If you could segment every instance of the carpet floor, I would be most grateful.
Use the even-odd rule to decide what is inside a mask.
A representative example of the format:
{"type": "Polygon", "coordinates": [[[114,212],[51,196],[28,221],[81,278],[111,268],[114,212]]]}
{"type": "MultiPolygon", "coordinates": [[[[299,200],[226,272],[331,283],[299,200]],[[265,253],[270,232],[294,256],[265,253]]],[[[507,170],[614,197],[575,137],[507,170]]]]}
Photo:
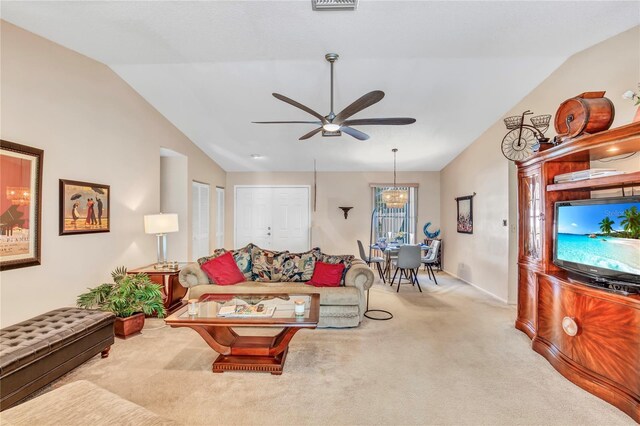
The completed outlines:
{"type": "Polygon", "coordinates": [[[612,406],[567,381],[530,348],[530,339],[514,328],[515,308],[501,303],[471,286],[442,273],[438,274],[439,287],[421,273],[423,293],[405,283],[399,293],[377,281],[372,289],[370,307],[389,310],[395,315],[391,321],[364,320],[359,328],[302,330],[292,340],[283,376],[242,372],[211,373],[211,365],[216,355],[192,329],[171,329],[158,319],[148,319],[142,334],[127,340],[117,340],[107,360],[96,357],[57,381],[53,387],[81,379],[88,380],[160,415],[188,425],[304,425],[309,424],[344,425],[348,424],[387,425],[441,424],[454,425],[612,425],[635,424],[630,418],[612,406]]]}

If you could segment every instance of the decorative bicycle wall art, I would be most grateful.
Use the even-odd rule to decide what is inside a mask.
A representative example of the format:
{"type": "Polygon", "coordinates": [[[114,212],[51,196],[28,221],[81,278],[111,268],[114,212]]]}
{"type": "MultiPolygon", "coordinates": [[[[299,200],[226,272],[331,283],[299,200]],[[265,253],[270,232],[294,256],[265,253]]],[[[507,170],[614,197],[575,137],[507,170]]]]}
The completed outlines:
{"type": "Polygon", "coordinates": [[[502,140],[501,148],[504,156],[511,161],[522,161],[533,155],[533,153],[539,150],[542,144],[546,144],[553,145],[544,134],[548,129],[551,115],[540,115],[529,118],[532,125],[524,124],[524,116],[533,114],[529,109],[518,116],[512,116],[504,119],[505,125],[509,131],[502,140]]]}

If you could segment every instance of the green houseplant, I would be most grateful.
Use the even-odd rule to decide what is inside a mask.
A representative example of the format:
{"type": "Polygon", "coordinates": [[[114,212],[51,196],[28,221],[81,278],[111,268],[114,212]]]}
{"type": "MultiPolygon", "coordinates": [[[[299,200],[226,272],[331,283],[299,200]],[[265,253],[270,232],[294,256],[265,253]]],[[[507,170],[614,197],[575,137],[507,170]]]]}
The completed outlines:
{"type": "Polygon", "coordinates": [[[113,283],[105,283],[91,289],[77,297],[77,306],[86,309],[98,309],[112,312],[116,315],[115,334],[121,337],[126,337],[140,331],[144,325],[145,315],[157,315],[160,319],[166,315],[160,284],[156,284],[145,274],[128,275],[125,267],[118,267],[112,273],[113,283]]]}

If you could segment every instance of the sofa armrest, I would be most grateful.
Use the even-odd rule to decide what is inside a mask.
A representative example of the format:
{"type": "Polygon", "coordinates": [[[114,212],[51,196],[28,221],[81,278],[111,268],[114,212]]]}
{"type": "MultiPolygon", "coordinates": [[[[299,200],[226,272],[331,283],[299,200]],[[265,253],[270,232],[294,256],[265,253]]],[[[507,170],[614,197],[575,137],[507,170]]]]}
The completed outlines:
{"type": "Polygon", "coordinates": [[[207,284],[211,284],[211,283],[208,277],[201,268],[199,264],[194,262],[189,264],[181,269],[179,273],[179,281],[182,286],[186,288],[190,288],[198,285],[207,284]]]}
{"type": "Polygon", "coordinates": [[[355,260],[347,272],[344,281],[346,286],[352,286],[358,288],[360,294],[359,301],[359,313],[360,321],[362,321],[364,317],[364,313],[366,309],[366,291],[372,286],[374,279],[374,274],[367,264],[361,261],[355,260]]]}
{"type": "Polygon", "coordinates": [[[372,285],[374,280],[374,275],[371,269],[363,262],[358,261],[354,261],[345,276],[344,283],[345,281],[345,286],[354,286],[359,288],[363,293],[367,291],[372,285]]]}

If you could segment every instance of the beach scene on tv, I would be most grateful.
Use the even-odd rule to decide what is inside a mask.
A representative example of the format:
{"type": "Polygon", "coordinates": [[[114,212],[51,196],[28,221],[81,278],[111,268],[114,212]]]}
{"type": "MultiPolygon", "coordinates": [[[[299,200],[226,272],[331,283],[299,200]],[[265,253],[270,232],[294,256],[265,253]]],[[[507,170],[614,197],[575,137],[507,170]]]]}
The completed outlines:
{"type": "Polygon", "coordinates": [[[584,264],[616,271],[640,275],[640,203],[635,202],[627,203],[582,205],[563,206],[559,207],[558,215],[557,258],[561,260],[584,264]]]}

